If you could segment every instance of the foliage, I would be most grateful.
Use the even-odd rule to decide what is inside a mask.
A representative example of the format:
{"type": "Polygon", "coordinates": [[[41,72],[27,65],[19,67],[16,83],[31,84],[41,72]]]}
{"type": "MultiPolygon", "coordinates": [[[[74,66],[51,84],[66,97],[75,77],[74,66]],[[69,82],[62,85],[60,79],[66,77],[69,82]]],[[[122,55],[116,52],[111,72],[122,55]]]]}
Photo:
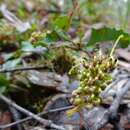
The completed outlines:
{"type": "Polygon", "coordinates": [[[122,33],[124,36],[120,41],[121,45],[120,43],[120,47],[124,47],[124,48],[128,47],[128,46],[130,43],[130,36],[127,32],[126,34],[123,30],[118,30],[114,28],[113,28],[103,27],[105,28],[97,29],[92,29],[91,37],[90,38],[87,44],[85,45],[88,46],[92,46],[90,47],[94,46],[95,43],[99,43],[107,41],[115,41],[122,33]]]}
{"type": "MultiPolygon", "coordinates": [[[[72,68],[70,72],[73,77],[68,77],[72,80],[77,78],[80,82],[79,88],[73,91],[72,98],[72,102],[75,106],[75,111],[80,108],[85,106],[85,107],[89,108],[102,102],[99,96],[100,91],[104,89],[106,85],[111,79],[109,73],[115,66],[115,60],[111,57],[106,54],[99,54],[95,53],[94,55],[89,57],[89,48],[92,48],[92,52],[96,44],[102,44],[102,42],[110,41],[114,42],[121,34],[123,34],[118,47],[122,47],[126,48],[130,43],[130,36],[128,32],[126,32],[128,26],[124,25],[129,23],[127,22],[125,23],[125,19],[129,19],[128,14],[129,6],[125,12],[125,17],[119,21],[119,12],[114,12],[114,7],[110,7],[111,3],[110,1],[102,0],[95,0],[97,1],[89,0],[62,0],[58,3],[57,0],[47,0],[49,1],[41,0],[34,1],[32,0],[21,0],[17,3],[15,0],[5,1],[0,2],[6,4],[8,11],[16,17],[9,17],[9,19],[0,13],[0,64],[1,70],[7,70],[14,69],[20,67],[43,65],[47,69],[43,69],[43,71],[52,72],[64,75],[68,74],[70,68],[72,68]],[[24,32],[18,31],[17,26],[27,22],[31,26],[24,32]],[[106,26],[105,27],[93,28],[94,23],[100,23],[106,26]],[[88,34],[88,41],[83,42],[83,38],[90,30],[91,32],[90,38],[88,34]],[[113,21],[113,16],[118,19],[113,21]],[[111,10],[113,12],[111,15],[111,10]]],[[[23,72],[13,72],[15,73],[0,74],[0,93],[10,93],[10,91],[14,89],[12,86],[17,86],[18,75],[26,79],[27,74],[23,72]]],[[[26,85],[23,86],[21,82],[18,84],[19,92],[26,88],[31,94],[31,89],[36,88],[31,84],[23,81],[26,85]],[[30,84],[31,87],[28,89],[27,84],[30,84]]],[[[42,101],[37,101],[33,107],[38,107],[39,105],[38,111],[42,109],[42,101]]],[[[124,14],[123,12],[120,13],[124,14]]]]}
{"type": "Polygon", "coordinates": [[[6,92],[7,94],[8,90],[9,92],[10,86],[9,80],[7,80],[6,76],[2,74],[0,74],[0,93],[5,93],[6,92]]]}

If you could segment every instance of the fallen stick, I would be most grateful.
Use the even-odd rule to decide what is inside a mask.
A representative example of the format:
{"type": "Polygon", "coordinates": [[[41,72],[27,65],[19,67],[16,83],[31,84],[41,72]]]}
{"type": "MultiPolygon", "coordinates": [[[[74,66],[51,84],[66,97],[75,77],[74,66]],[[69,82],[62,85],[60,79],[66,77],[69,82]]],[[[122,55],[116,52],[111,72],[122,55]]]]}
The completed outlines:
{"type": "MultiPolygon", "coordinates": [[[[10,106],[8,108],[11,114],[12,119],[15,121],[20,120],[21,119],[21,115],[20,115],[19,111],[17,111],[14,107],[10,106]]],[[[15,127],[17,130],[23,130],[23,128],[21,124],[16,124],[15,127]]],[[[0,127],[1,129],[1,124],[0,127]]],[[[6,130],[7,130],[7,129],[6,128],[6,130]]]]}
{"type": "MultiPolygon", "coordinates": [[[[53,109],[39,113],[38,112],[37,116],[41,116],[49,113],[57,112],[67,110],[73,108],[73,106],[67,106],[65,107],[53,109]]],[[[31,119],[33,118],[31,117],[26,117],[26,118],[19,120],[15,122],[4,125],[0,125],[0,129],[6,129],[15,125],[22,123],[31,119]]]]}
{"type": "Polygon", "coordinates": [[[0,72],[1,73],[14,72],[19,71],[23,71],[36,70],[44,69],[46,67],[44,66],[35,66],[33,67],[22,67],[11,69],[1,69],[0,72]]]}
{"type": "Polygon", "coordinates": [[[32,112],[29,111],[24,108],[22,108],[22,107],[18,105],[14,102],[3,95],[1,93],[0,98],[2,100],[9,105],[15,108],[19,111],[31,117],[41,123],[44,127],[48,127],[53,128],[59,130],[64,130],[66,129],[61,126],[59,126],[53,123],[52,122],[51,120],[47,120],[42,118],[37,115],[32,113],[32,112]]]}
{"type": "Polygon", "coordinates": [[[120,120],[118,116],[118,110],[121,102],[124,96],[128,91],[130,88],[130,80],[128,77],[128,80],[125,85],[121,89],[117,91],[115,98],[112,103],[111,106],[107,109],[106,109],[102,107],[93,108],[91,111],[89,111],[85,117],[85,129],[88,130],[98,130],[102,128],[107,124],[113,122],[114,126],[118,127],[117,128],[116,130],[123,130],[122,126],[120,124],[119,120],[120,120]],[[97,114],[98,112],[100,114],[97,114]],[[97,115],[97,118],[96,116],[97,115]]]}

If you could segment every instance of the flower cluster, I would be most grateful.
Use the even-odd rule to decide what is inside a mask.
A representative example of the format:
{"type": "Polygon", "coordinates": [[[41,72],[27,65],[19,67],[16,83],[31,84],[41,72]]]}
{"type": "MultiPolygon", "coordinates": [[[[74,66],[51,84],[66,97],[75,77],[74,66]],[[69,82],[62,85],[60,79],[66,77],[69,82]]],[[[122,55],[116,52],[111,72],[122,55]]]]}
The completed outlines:
{"type": "Polygon", "coordinates": [[[69,72],[69,74],[73,75],[75,74],[79,80],[80,82],[79,87],[75,90],[72,92],[72,96],[71,101],[78,109],[84,107],[89,108],[87,109],[94,107],[92,106],[99,105],[102,101],[100,95],[101,91],[105,89],[106,85],[112,80],[112,78],[109,72],[114,68],[117,62],[116,61],[114,58],[114,57],[109,56],[105,56],[101,54],[97,54],[97,52],[93,57],[86,59],[88,58],[82,58],[82,59],[78,65],[73,66],[69,72]]]}

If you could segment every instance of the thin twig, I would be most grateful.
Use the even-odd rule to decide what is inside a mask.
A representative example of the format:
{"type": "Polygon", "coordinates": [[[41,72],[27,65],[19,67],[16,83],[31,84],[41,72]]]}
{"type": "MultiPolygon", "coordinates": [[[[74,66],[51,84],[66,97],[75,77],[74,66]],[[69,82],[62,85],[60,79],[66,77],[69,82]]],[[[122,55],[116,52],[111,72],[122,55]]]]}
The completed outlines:
{"type": "Polygon", "coordinates": [[[22,67],[11,69],[1,69],[0,72],[1,73],[14,72],[19,71],[23,71],[36,70],[40,70],[45,68],[45,66],[35,66],[33,67],[22,67]]]}
{"type": "MultiPolygon", "coordinates": [[[[111,106],[109,109],[109,110],[111,113],[112,114],[117,115],[117,112],[121,102],[124,96],[128,91],[130,88],[130,79],[128,79],[128,80],[124,86],[125,87],[121,87],[123,88],[118,91],[117,92],[116,97],[111,106]]],[[[111,116],[112,116],[112,115],[111,114],[111,116]]]]}
{"type": "MultiPolygon", "coordinates": [[[[50,113],[63,111],[73,108],[73,106],[67,106],[65,107],[53,109],[39,113],[38,112],[37,116],[40,116],[50,113]]],[[[0,129],[6,129],[13,126],[27,121],[31,119],[32,119],[32,117],[29,117],[22,119],[12,123],[4,125],[0,125],[0,129]]]]}
{"type": "MultiPolygon", "coordinates": [[[[20,120],[21,118],[21,116],[19,112],[13,107],[9,106],[9,111],[10,111],[14,121],[20,120]]],[[[15,126],[17,130],[23,130],[23,128],[21,124],[16,124],[16,126],[15,126]]],[[[1,125],[0,128],[1,130],[1,125]]]]}
{"type": "Polygon", "coordinates": [[[123,88],[121,89],[118,91],[117,90],[116,96],[109,109],[107,110],[102,119],[103,123],[101,122],[100,121],[97,125],[96,123],[96,129],[94,130],[97,130],[104,127],[108,122],[109,124],[109,120],[113,120],[116,119],[118,112],[117,114],[118,110],[118,109],[122,100],[124,96],[130,88],[130,82],[128,78],[128,83],[127,81],[123,88]],[[106,122],[103,121],[104,119],[105,121],[106,122]]]}
{"type": "Polygon", "coordinates": [[[80,47],[77,46],[76,43],[73,43],[72,42],[72,41],[68,41],[66,42],[70,42],[72,43],[61,43],[61,44],[58,43],[53,46],[49,46],[48,49],[54,49],[64,47],[72,50],[86,53],[88,56],[91,56],[89,52],[80,47]]]}
{"type": "Polygon", "coordinates": [[[22,108],[22,107],[18,105],[14,102],[6,97],[2,94],[0,96],[1,101],[2,100],[9,105],[15,108],[19,111],[31,117],[41,123],[44,127],[48,127],[53,128],[59,130],[64,130],[66,129],[61,126],[59,126],[53,123],[52,122],[51,120],[47,120],[42,118],[37,115],[32,113],[32,112],[29,111],[24,108],[22,108]]]}

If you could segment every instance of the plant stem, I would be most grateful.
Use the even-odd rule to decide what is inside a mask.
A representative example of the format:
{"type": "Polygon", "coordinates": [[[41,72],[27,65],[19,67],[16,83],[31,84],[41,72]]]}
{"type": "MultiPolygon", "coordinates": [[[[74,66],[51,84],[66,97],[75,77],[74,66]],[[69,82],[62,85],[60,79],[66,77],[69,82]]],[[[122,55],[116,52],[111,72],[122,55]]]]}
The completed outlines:
{"type": "Polygon", "coordinates": [[[119,43],[120,39],[124,37],[124,35],[123,34],[119,35],[119,36],[115,42],[113,47],[112,48],[111,52],[110,53],[110,58],[112,56],[118,43],[119,43]]]}

